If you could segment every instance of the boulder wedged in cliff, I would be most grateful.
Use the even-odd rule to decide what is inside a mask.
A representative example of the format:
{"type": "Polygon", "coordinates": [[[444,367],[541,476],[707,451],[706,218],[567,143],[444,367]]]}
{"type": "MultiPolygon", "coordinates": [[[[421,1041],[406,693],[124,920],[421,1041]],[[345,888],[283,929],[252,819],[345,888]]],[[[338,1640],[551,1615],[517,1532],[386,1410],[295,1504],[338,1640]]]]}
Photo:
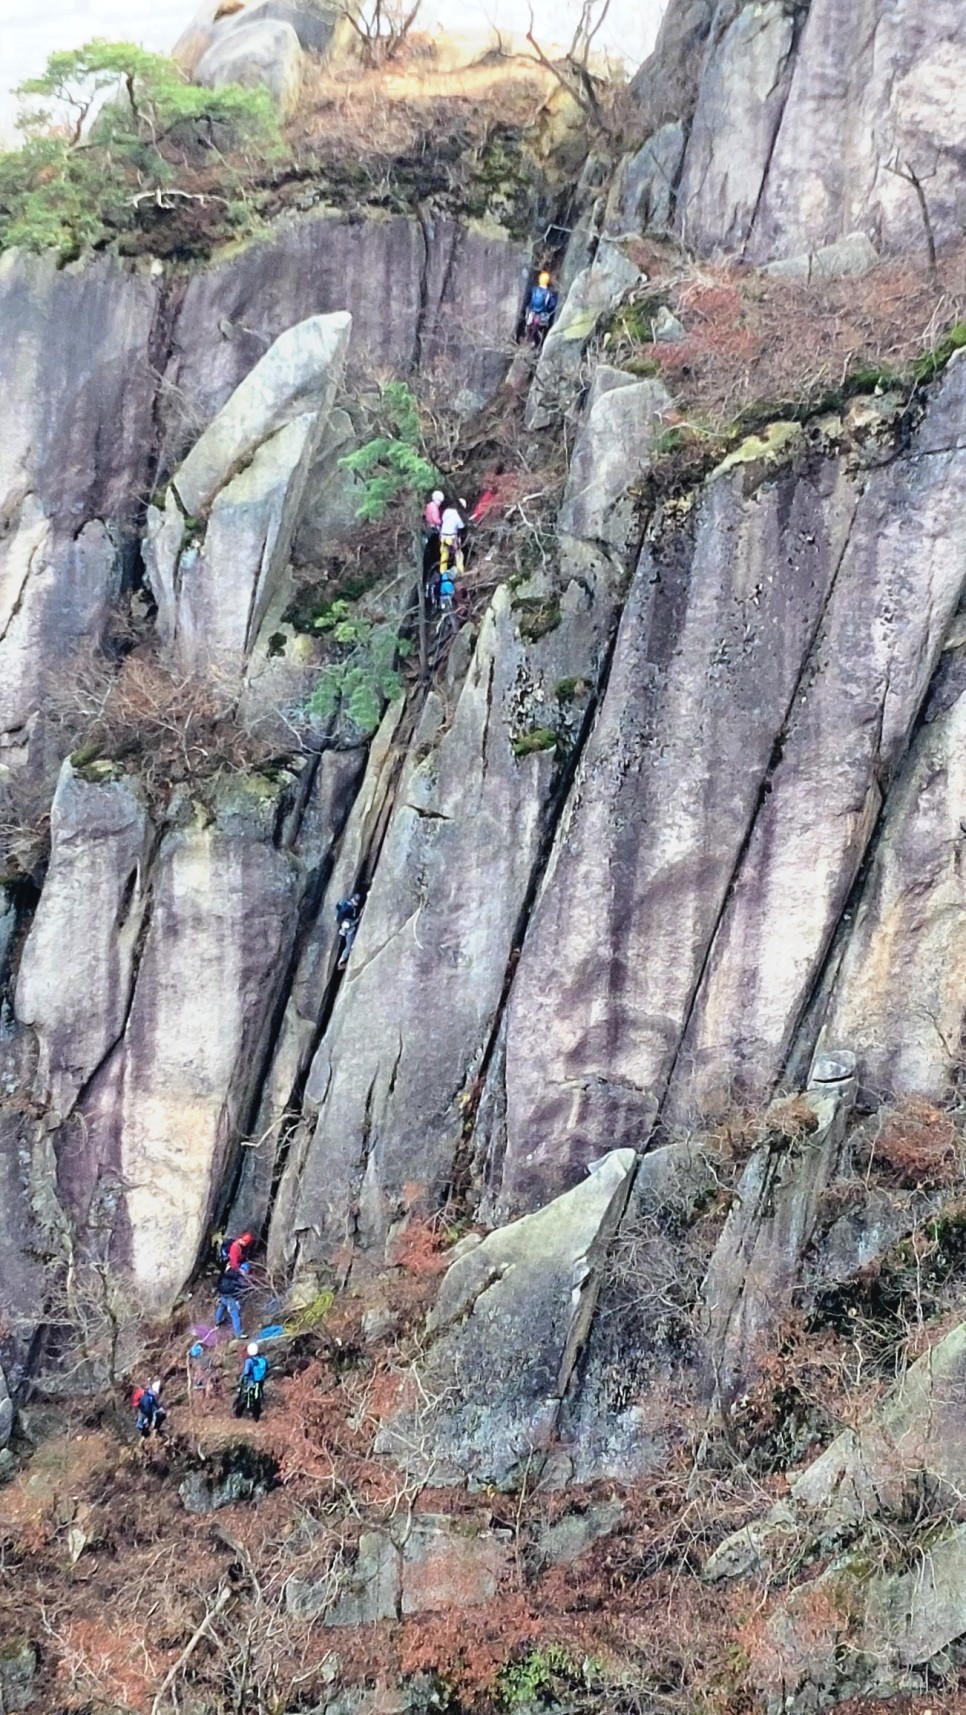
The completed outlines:
{"type": "Polygon", "coordinates": [[[349,377],[438,372],[455,396],[482,403],[502,380],[522,301],[530,249],[499,229],[484,229],[436,214],[419,221],[374,209],[362,219],[319,209],[299,219],[279,221],[263,240],[193,272],[172,308],[167,357],[159,405],[163,471],[173,470],[255,364],[282,333],[305,320],[351,308],[354,329],[346,361],[349,377]]]}
{"type": "MultiPolygon", "coordinates": [[[[148,879],[150,905],[143,925],[131,995],[117,1040],[90,1076],[74,1114],[56,1136],[58,1195],[80,1236],[109,1237],[113,1259],[133,1280],[145,1308],[167,1309],[195,1265],[232,1150],[243,1127],[265,1049],[265,1035],[291,950],[300,891],[299,865],[275,842],[282,787],[239,775],[221,785],[212,811],[185,803],[178,823],[163,833],[148,879]]],[[[61,1014],[86,1007],[109,1015],[113,1000],[88,992],[84,965],[64,969],[61,1014]]]]}
{"type": "Polygon", "coordinates": [[[206,514],[216,494],[226,486],[276,432],[311,414],[325,416],[341,374],[353,317],[345,310],[302,320],[281,333],[241,381],[175,473],[172,482],[185,514],[199,516],[206,514]]]}
{"type": "Polygon", "coordinates": [[[302,1272],[331,1260],[353,1236],[377,1252],[395,1221],[412,1208],[431,1208],[452,1171],[463,1128],[458,1100],[476,1076],[496,1018],[506,971],[560,773],[557,749],[574,743],[613,623],[619,574],[598,564],[555,586],[545,579],[497,591],[483,620],[471,665],[451,707],[438,692],[429,695],[413,738],[347,970],[306,1084],[305,1107],[315,1133],[285,1174],[271,1244],[302,1272]]]}
{"type": "Polygon", "coordinates": [[[637,1158],[632,1150],[617,1150],[593,1165],[581,1183],[537,1212],[491,1234],[453,1261],[443,1280],[427,1325],[431,1346],[417,1365],[418,1377],[411,1399],[379,1433],[376,1446],[426,1478],[467,1479],[474,1485],[512,1486],[534,1456],[545,1451],[594,1313],[606,1251],[627,1202],[637,1158]]]}
{"type": "Polygon", "coordinates": [[[35,1095],[58,1121],[69,1115],[78,1093],[122,1032],[133,985],[135,952],[146,905],[152,830],[142,794],[134,780],[114,777],[115,771],[105,767],[100,778],[86,778],[67,761],[63,764],[51,810],[51,858],[41,898],[21,959],[15,995],[16,1018],[36,1032],[40,1050],[35,1095]]]}
{"type": "Polygon", "coordinates": [[[211,88],[234,85],[265,90],[271,97],[281,119],[288,119],[297,108],[303,83],[304,63],[298,35],[290,23],[262,16],[216,37],[197,60],[193,73],[194,81],[211,88]]]}
{"type": "Polygon", "coordinates": [[[963,478],[965,366],[953,361],[905,450],[868,472],[846,456],[798,457],[791,438],[785,467],[735,458],[682,509],[671,508],[652,528],[625,608],[606,693],[580,763],[529,924],[509,998],[504,1089],[505,1145],[494,1148],[493,1206],[511,1214],[563,1184],[608,1141],[642,1144],[660,1107],[674,1124],[735,1099],[766,1099],[786,1063],[871,836],[883,797],[896,775],[966,579],[966,538],[958,498],[963,478]]]}
{"type": "Polygon", "coordinates": [[[242,381],[173,476],[163,510],[148,508],[145,536],[145,569],[158,605],[157,631],[185,670],[200,673],[210,668],[234,678],[240,674],[288,564],[306,484],[343,368],[352,320],[347,312],[315,317],[286,331],[242,381]],[[206,517],[203,534],[198,541],[199,513],[206,517]]]}

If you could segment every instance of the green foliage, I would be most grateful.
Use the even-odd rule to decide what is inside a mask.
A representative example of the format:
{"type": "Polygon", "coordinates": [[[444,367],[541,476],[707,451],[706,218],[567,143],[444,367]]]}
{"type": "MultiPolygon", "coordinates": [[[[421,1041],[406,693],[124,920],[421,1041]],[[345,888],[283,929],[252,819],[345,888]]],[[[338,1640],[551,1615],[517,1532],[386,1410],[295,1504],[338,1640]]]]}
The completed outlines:
{"type": "Polygon", "coordinates": [[[932,380],[948,363],[955,352],[966,347],[966,322],[960,322],[955,324],[934,349],[921,357],[914,366],[914,377],[917,383],[924,384],[932,380]]]}
{"type": "Polygon", "coordinates": [[[265,163],[279,148],[277,119],[268,93],[231,86],[212,91],[190,84],[174,61],[131,44],[95,40],[79,49],[51,54],[44,75],[24,82],[17,93],[49,103],[32,109],[18,122],[26,138],[20,149],[0,154],[0,247],[19,245],[35,250],[55,250],[63,261],[152,221],[193,204],[204,209],[210,226],[232,231],[252,213],[243,195],[255,159],[265,163]],[[194,189],[201,169],[218,165],[218,193],[194,189]]]}
{"type": "Polygon", "coordinates": [[[554,749],[557,743],[557,733],[551,728],[536,728],[512,740],[512,747],[515,757],[521,758],[534,753],[554,749]]]}
{"type": "Polygon", "coordinates": [[[418,403],[404,382],[391,382],[382,387],[379,405],[379,434],[340,462],[344,467],[363,479],[363,492],[356,514],[362,522],[378,522],[384,518],[391,503],[400,496],[416,494],[433,487],[439,479],[437,471],[425,455],[418,403]]]}
{"type": "Polygon", "coordinates": [[[497,1687],[501,1702],[506,1709],[512,1711],[534,1704],[549,1705],[557,1700],[557,1694],[585,1684],[586,1673],[561,1646],[551,1643],[540,1649],[532,1649],[521,1661],[506,1663],[497,1676],[497,1687]]]}
{"type": "Polygon", "coordinates": [[[411,645],[385,623],[376,623],[360,615],[353,615],[347,602],[337,601],[315,621],[316,628],[328,634],[339,654],[325,665],[309,703],[310,712],[324,720],[342,712],[364,737],[375,731],[384,705],[402,692],[403,682],[397,663],[411,653],[411,645]]]}
{"type": "Polygon", "coordinates": [[[589,689],[588,681],[579,677],[568,677],[558,682],[555,691],[556,698],[562,705],[568,705],[572,703],[589,689]]]}

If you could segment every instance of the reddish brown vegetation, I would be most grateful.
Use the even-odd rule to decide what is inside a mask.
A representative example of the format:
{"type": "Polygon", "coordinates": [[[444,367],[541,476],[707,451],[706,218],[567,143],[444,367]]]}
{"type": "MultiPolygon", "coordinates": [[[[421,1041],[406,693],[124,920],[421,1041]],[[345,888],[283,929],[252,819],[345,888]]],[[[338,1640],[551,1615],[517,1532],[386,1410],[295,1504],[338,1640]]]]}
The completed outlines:
{"type": "Polygon", "coordinates": [[[918,261],[886,261],[862,278],[807,283],[775,279],[738,264],[689,263],[669,248],[642,241],[633,249],[650,279],[634,296],[668,304],[686,328],[684,340],[664,344],[641,338],[635,318],[619,317],[609,347],[616,359],[653,363],[673,391],[681,422],[714,437],[746,413],[781,415],[783,406],[817,404],[855,374],[868,373],[870,389],[878,378],[900,380],[919,356],[936,345],[948,327],[964,316],[963,268],[966,251],[948,251],[942,262],[939,294],[918,261]]]}
{"type": "Polygon", "coordinates": [[[964,1171],[964,1145],[961,1130],[951,1113],[922,1098],[911,1097],[892,1110],[887,1110],[875,1132],[871,1158],[871,1167],[877,1178],[886,1183],[905,1188],[945,1188],[962,1179],[964,1171]]]}

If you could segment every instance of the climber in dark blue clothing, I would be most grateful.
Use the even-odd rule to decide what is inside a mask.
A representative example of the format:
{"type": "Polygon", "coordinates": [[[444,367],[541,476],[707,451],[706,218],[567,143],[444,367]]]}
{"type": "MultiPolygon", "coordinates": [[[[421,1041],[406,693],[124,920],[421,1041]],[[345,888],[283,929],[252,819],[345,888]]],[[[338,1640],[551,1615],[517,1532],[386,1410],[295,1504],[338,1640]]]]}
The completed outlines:
{"type": "Polygon", "coordinates": [[[551,285],[551,278],[549,272],[543,271],[539,274],[537,284],[531,288],[527,301],[525,319],[525,337],[528,343],[535,347],[540,347],[551,324],[557,308],[557,295],[551,285]]]}

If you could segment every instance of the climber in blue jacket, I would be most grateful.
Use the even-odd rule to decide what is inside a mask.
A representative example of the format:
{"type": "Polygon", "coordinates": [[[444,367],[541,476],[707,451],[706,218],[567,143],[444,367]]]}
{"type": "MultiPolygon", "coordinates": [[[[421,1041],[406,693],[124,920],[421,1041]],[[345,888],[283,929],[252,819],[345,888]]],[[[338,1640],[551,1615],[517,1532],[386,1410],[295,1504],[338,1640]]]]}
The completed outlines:
{"type": "Polygon", "coordinates": [[[531,288],[527,301],[525,319],[525,337],[530,344],[537,348],[541,345],[551,324],[557,308],[557,295],[551,285],[551,275],[545,270],[539,273],[537,284],[531,288]]]}

